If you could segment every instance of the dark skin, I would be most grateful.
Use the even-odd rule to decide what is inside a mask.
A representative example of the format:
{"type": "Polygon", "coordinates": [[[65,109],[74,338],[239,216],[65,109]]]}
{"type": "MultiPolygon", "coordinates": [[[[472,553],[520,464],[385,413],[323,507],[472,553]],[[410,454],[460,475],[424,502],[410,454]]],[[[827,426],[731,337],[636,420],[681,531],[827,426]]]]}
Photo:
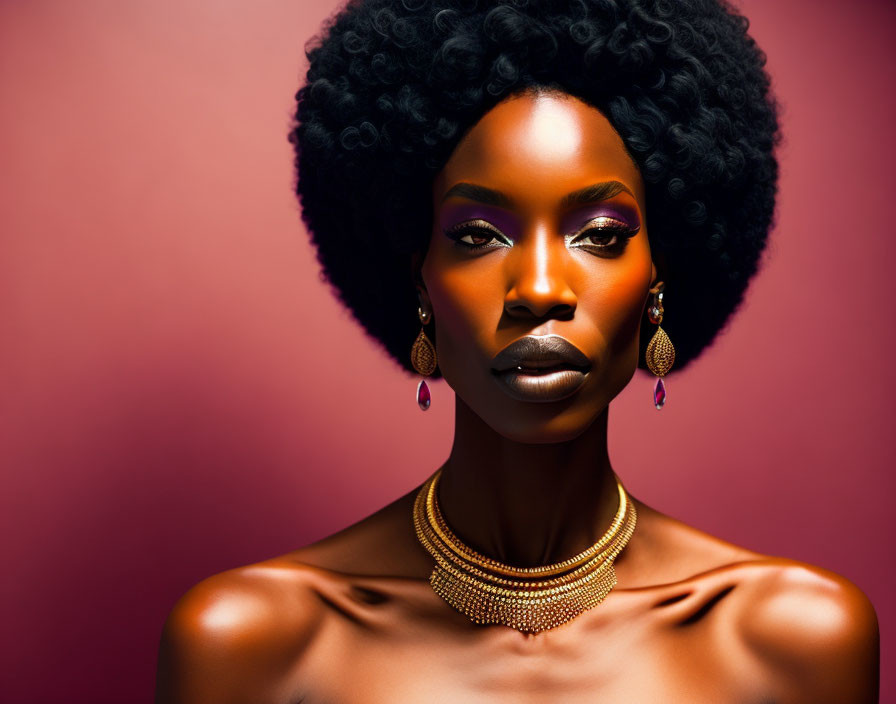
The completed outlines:
{"type": "MultiPolygon", "coordinates": [[[[415,490],[339,533],[288,555],[212,576],[186,592],[166,621],[160,652],[156,699],[158,703],[467,702],[876,702],[879,650],[876,615],[866,596],[845,578],[810,565],[751,552],[694,529],[635,500],[639,518],[634,535],[616,561],[618,585],[600,605],[562,626],[532,636],[499,625],[477,626],[440,599],[427,582],[434,563],[414,535],[410,516],[415,490]]],[[[506,563],[528,566],[563,560],[595,542],[607,529],[617,508],[614,474],[607,452],[608,404],[631,379],[638,361],[639,322],[663,278],[648,244],[643,181],[617,133],[599,111],[567,95],[541,92],[513,97],[493,108],[465,137],[433,184],[434,223],[429,249],[416,270],[421,304],[433,314],[440,370],[457,395],[455,441],[443,468],[440,497],[445,518],[467,544],[506,563]],[[489,362],[504,346],[524,335],[562,334],[593,362],[585,382],[570,398],[534,404],[509,397],[491,377],[489,362]],[[570,206],[563,198],[590,185],[617,181],[623,188],[594,202],[570,206]],[[461,182],[501,192],[511,202],[484,204],[473,192],[447,194],[461,182]],[[486,229],[451,230],[475,221],[486,229]],[[620,225],[632,230],[621,246],[620,225]]],[[[666,307],[674,305],[674,292],[666,291],[666,307]]]]}

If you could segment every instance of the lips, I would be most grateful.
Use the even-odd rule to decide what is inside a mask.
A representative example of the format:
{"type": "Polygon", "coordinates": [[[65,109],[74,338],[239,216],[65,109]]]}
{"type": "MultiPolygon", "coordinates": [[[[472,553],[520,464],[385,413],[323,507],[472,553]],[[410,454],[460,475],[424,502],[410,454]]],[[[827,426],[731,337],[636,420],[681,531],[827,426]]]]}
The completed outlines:
{"type": "Polygon", "coordinates": [[[492,371],[504,391],[517,400],[533,402],[549,402],[561,400],[575,393],[584,382],[592,364],[582,352],[566,339],[558,335],[534,336],[529,335],[514,341],[495,356],[492,363],[492,371]]]}

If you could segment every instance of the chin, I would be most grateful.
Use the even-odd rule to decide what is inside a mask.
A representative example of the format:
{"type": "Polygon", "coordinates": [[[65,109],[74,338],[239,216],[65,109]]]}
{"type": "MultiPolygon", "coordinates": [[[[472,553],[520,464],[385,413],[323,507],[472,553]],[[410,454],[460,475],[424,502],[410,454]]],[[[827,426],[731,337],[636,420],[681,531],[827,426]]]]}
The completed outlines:
{"type": "Polygon", "coordinates": [[[508,412],[506,408],[502,412],[481,414],[480,418],[495,432],[508,440],[523,444],[553,444],[573,441],[589,429],[593,424],[607,409],[608,399],[595,399],[593,403],[584,404],[580,402],[563,405],[562,402],[550,404],[523,404],[514,412],[508,412]]]}

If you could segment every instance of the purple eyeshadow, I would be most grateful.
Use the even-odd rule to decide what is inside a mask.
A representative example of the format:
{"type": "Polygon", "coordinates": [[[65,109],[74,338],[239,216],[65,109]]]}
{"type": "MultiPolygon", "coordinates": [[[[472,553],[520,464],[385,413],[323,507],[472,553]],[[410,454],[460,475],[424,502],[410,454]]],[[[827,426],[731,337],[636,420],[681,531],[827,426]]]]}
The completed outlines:
{"type": "Polygon", "coordinates": [[[562,232],[573,232],[584,226],[587,222],[600,217],[609,217],[625,223],[630,229],[635,230],[640,227],[640,220],[636,210],[632,207],[620,204],[605,203],[587,206],[580,208],[565,215],[561,223],[562,232]]]}
{"type": "MultiPolygon", "coordinates": [[[[518,239],[520,232],[520,222],[513,214],[499,207],[476,203],[459,203],[446,206],[442,211],[440,217],[441,230],[446,231],[457,225],[472,220],[480,219],[488,221],[511,239],[518,239]]],[[[605,202],[580,207],[563,216],[560,224],[562,233],[572,233],[583,227],[588,222],[599,217],[608,217],[624,222],[632,231],[640,228],[640,220],[636,207],[621,203],[605,202]]]]}
{"type": "Polygon", "coordinates": [[[485,220],[492,224],[508,237],[516,238],[519,234],[518,220],[506,210],[484,204],[468,203],[446,206],[441,214],[440,223],[441,229],[445,231],[461,223],[477,219],[485,220]]]}

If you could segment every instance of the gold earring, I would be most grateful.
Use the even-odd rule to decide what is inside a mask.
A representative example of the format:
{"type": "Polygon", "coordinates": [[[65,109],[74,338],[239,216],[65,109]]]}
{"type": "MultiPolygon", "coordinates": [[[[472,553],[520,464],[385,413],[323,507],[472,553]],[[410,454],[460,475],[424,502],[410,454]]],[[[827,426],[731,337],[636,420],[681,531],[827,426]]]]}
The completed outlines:
{"type": "Polygon", "coordinates": [[[646,350],[646,363],[650,371],[656,375],[657,379],[654,388],[654,405],[658,410],[663,407],[666,397],[666,392],[663,378],[669,371],[674,363],[675,351],[671,341],[667,334],[659,325],[662,321],[664,312],[663,303],[663,286],[654,294],[654,303],[648,310],[648,316],[651,322],[657,324],[657,329],[648,344],[646,350]]]}
{"type": "MultiPolygon", "coordinates": [[[[431,320],[431,315],[428,311],[424,311],[421,305],[418,309],[418,316],[422,325],[420,332],[412,345],[411,354],[411,362],[414,369],[423,377],[432,375],[436,368],[437,362],[435,347],[426,335],[423,327],[431,320]]],[[[424,378],[418,383],[416,396],[418,405],[424,411],[430,407],[431,401],[431,395],[424,378]]]]}

